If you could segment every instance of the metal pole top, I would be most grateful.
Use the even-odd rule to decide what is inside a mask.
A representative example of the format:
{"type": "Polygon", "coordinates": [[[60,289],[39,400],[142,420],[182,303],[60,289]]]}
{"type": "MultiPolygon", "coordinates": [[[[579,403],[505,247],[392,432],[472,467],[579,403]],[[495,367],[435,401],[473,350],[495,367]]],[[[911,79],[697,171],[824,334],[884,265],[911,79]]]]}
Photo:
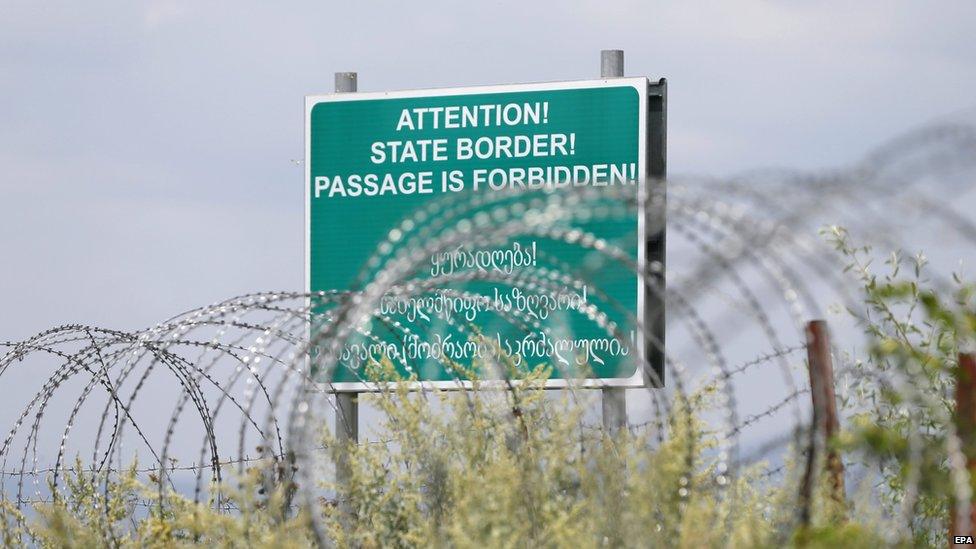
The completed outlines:
{"type": "Polygon", "coordinates": [[[605,78],[624,77],[624,50],[611,49],[613,50],[601,50],[601,77],[605,78]]]}
{"type": "Polygon", "coordinates": [[[358,79],[356,72],[336,72],[334,76],[335,90],[338,93],[356,92],[358,79]]]}

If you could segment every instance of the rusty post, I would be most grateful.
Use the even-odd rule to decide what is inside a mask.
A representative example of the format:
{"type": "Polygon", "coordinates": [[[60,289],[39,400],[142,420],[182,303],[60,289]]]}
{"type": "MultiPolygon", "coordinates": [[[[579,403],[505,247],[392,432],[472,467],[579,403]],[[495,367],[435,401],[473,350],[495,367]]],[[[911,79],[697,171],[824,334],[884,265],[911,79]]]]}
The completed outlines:
{"type": "Polygon", "coordinates": [[[817,449],[825,449],[825,466],[831,489],[831,496],[837,503],[845,502],[844,469],[842,461],[836,450],[829,447],[832,440],[839,432],[839,421],[837,413],[829,335],[826,322],[822,320],[809,321],[806,328],[808,363],[813,416],[811,426],[809,451],[806,470],[801,487],[801,522],[804,526],[809,523],[814,479],[814,467],[817,461],[817,449]]]}
{"type": "MultiPolygon", "coordinates": [[[[955,421],[957,431],[967,463],[967,468],[970,476],[976,474],[976,354],[970,353],[960,353],[956,375],[955,402],[955,421]]],[[[976,534],[976,506],[970,504],[968,511],[970,526],[969,530],[965,532],[958,532],[956,522],[957,516],[954,493],[951,497],[950,513],[949,546],[956,547],[951,536],[971,536],[976,534]]]]}

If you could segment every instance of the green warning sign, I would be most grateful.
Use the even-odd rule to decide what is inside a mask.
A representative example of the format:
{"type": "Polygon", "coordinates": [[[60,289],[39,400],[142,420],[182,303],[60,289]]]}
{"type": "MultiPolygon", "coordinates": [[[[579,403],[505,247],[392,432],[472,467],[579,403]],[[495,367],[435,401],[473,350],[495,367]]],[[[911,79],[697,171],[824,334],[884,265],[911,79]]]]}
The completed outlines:
{"type": "MultiPolygon", "coordinates": [[[[359,291],[381,265],[369,264],[381,244],[399,241],[404,220],[439,200],[471,201],[470,215],[478,215],[478,202],[493,194],[517,197],[524,193],[560,193],[584,187],[612,190],[615,197],[636,196],[644,180],[646,151],[647,80],[643,78],[379,93],[351,93],[306,97],[306,279],[308,292],[359,291]]],[[[384,297],[376,313],[402,327],[398,333],[388,322],[370,322],[369,332],[349,341],[329,382],[350,390],[367,381],[363,363],[380,349],[397,366],[422,381],[450,382],[459,376],[450,364],[474,365],[485,348],[470,342],[471,332],[457,329],[474,325],[482,340],[526,367],[552,366],[551,383],[577,375],[582,364],[591,378],[617,380],[619,385],[643,385],[630,346],[600,329],[586,313],[593,308],[606,311],[635,349],[644,343],[632,318],[640,318],[644,294],[633,265],[587,260],[587,251],[554,239],[521,236],[487,249],[476,244],[433,252],[418,275],[430,282],[417,294],[384,297]],[[518,275],[525,267],[544,272],[575,272],[585,283],[566,286],[556,291],[525,283],[518,275]],[[552,329],[537,331],[504,318],[512,311],[552,329]],[[454,274],[471,269],[497,274],[492,278],[459,282],[454,274]]],[[[630,218],[584,222],[583,230],[631,254],[634,264],[644,264],[642,213],[630,218]]],[[[408,225],[437,224],[433,214],[408,225]]]]}

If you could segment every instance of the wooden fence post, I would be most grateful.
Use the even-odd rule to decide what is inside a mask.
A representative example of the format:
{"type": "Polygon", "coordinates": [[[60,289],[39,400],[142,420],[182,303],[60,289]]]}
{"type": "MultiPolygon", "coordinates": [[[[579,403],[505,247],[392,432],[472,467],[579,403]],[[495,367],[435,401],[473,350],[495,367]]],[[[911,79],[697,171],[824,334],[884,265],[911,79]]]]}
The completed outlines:
{"type": "Polygon", "coordinates": [[[843,463],[836,450],[829,447],[830,442],[839,431],[839,421],[836,406],[829,334],[826,322],[821,319],[808,322],[806,329],[808,364],[813,412],[810,435],[810,451],[807,457],[806,469],[801,488],[801,522],[804,527],[809,524],[813,489],[814,469],[817,459],[816,451],[819,447],[825,450],[825,466],[830,484],[832,499],[841,504],[845,501],[844,470],[843,463]]]}
{"type": "MultiPolygon", "coordinates": [[[[967,463],[967,468],[970,476],[976,474],[976,429],[976,354],[970,353],[960,353],[956,375],[955,402],[955,421],[957,431],[967,463]]],[[[966,532],[959,531],[956,523],[957,512],[954,492],[951,497],[950,511],[949,546],[956,547],[952,536],[969,536],[976,535],[976,508],[970,502],[968,511],[970,526],[966,532]]]]}

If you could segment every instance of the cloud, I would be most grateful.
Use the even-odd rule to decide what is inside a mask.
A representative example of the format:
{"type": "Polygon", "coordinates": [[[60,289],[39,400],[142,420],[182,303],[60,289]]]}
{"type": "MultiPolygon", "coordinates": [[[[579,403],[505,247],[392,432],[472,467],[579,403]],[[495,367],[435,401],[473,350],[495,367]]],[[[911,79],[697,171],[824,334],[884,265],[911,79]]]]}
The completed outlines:
{"type": "MultiPolygon", "coordinates": [[[[724,173],[767,164],[817,168],[853,162],[881,140],[939,115],[971,107],[976,78],[976,47],[970,37],[976,10],[971,2],[945,2],[936,9],[918,2],[657,2],[637,1],[505,2],[423,2],[295,3],[284,6],[253,2],[170,2],[8,3],[0,23],[0,77],[0,193],[0,219],[6,219],[0,245],[18,251],[16,269],[0,271],[0,293],[19,295],[13,318],[30,316],[32,329],[62,320],[65,309],[110,322],[99,310],[123,312],[150,279],[157,295],[184,296],[140,302],[140,318],[161,318],[195,298],[218,293],[220,280],[243,280],[257,289],[301,279],[280,275],[302,266],[251,264],[244,280],[234,258],[252,255],[256,243],[290,261],[301,241],[301,171],[290,160],[302,157],[302,107],[304,94],[331,91],[333,71],[358,70],[364,91],[597,77],[600,48],[625,48],[628,74],[669,77],[670,171],[724,173]],[[57,259],[86,265],[70,275],[77,283],[53,305],[38,309],[21,295],[70,276],[56,271],[57,259]],[[190,260],[206,279],[195,288],[173,283],[190,260]],[[87,263],[80,243],[109,242],[95,251],[98,263],[87,263]],[[132,247],[122,236],[138,235],[150,248],[132,247]],[[136,255],[140,249],[168,249],[170,253],[136,255]],[[104,272],[125,274],[104,285],[104,272]]],[[[0,327],[23,334],[18,321],[0,327]]]]}

